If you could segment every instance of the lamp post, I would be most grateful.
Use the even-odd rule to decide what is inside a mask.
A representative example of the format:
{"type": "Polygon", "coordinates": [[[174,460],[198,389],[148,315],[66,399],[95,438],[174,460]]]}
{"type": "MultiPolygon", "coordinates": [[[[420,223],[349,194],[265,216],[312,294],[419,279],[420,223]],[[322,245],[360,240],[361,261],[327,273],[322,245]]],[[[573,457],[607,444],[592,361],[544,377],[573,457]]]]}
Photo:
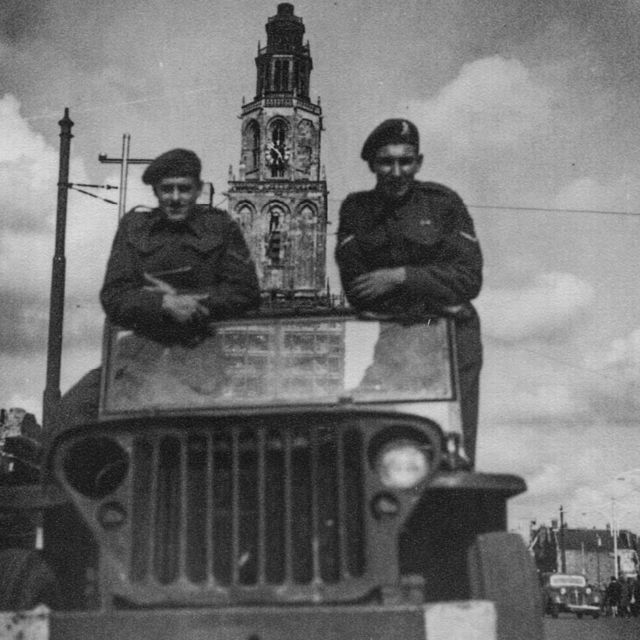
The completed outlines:
{"type": "Polygon", "coordinates": [[[55,248],[52,269],[47,356],[46,385],[43,397],[43,429],[50,429],[60,400],[60,378],[63,332],[66,263],[65,246],[69,173],[71,132],[74,123],[69,116],[69,109],[65,108],[63,118],[59,121],[60,131],[60,143],[58,189],[55,236],[55,248]]]}
{"type": "Polygon", "coordinates": [[[597,549],[596,553],[597,571],[597,585],[599,589],[601,584],[600,561],[600,549],[602,545],[602,541],[599,535],[597,535],[597,549]]]}
{"type": "MultiPolygon", "coordinates": [[[[637,467],[620,473],[614,477],[614,481],[621,482],[619,481],[635,480],[640,483],[640,467],[637,467]]],[[[617,560],[618,562],[617,551],[617,543],[614,553],[616,553],[616,578],[619,571],[617,571],[618,567],[617,560]]],[[[612,497],[612,510],[615,515],[615,502],[612,497]]],[[[617,534],[619,533],[619,528],[618,526],[616,533],[617,534]]],[[[637,488],[632,491],[638,491],[637,488]]],[[[616,543],[617,541],[617,535],[616,536],[616,543]]]]}
{"type": "MultiPolygon", "coordinates": [[[[598,512],[606,518],[611,518],[611,532],[613,549],[614,569],[614,574],[617,580],[619,576],[618,553],[618,546],[619,526],[618,517],[616,509],[616,501],[613,496],[611,499],[611,514],[607,513],[605,510],[594,507],[580,514],[584,516],[591,512],[598,512]]],[[[602,541],[598,535],[597,542],[597,564],[598,582],[600,579],[600,559],[599,554],[602,541]]]]}
{"type": "Polygon", "coordinates": [[[616,516],[615,504],[615,498],[612,497],[612,528],[613,542],[614,564],[614,574],[617,580],[619,577],[619,571],[618,548],[618,541],[619,527],[616,516]]]}

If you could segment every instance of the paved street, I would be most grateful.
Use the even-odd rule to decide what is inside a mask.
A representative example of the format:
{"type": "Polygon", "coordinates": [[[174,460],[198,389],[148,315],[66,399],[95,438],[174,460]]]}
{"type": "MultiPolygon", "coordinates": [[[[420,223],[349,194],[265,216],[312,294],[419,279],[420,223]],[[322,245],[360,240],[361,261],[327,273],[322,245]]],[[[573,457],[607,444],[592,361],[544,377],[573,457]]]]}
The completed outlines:
{"type": "Polygon", "coordinates": [[[588,619],[579,620],[574,616],[562,615],[557,619],[545,618],[545,640],[638,640],[640,636],[640,618],[613,618],[607,617],[596,620],[588,619]]]}

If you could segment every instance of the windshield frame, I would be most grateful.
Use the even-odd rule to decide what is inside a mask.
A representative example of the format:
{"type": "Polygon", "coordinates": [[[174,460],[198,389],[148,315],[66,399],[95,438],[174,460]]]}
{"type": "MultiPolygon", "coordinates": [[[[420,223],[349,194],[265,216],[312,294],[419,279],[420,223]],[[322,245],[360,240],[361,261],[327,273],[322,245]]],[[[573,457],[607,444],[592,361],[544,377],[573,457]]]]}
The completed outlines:
{"type": "Polygon", "coordinates": [[[113,351],[117,335],[123,329],[106,324],[103,347],[103,373],[101,386],[99,419],[128,418],[138,415],[169,415],[193,413],[243,413],[249,411],[295,410],[375,406],[401,411],[427,404],[458,401],[458,383],[455,356],[454,324],[452,319],[435,316],[411,322],[406,319],[372,314],[357,314],[351,309],[341,309],[312,310],[304,309],[293,312],[289,309],[273,309],[235,319],[213,323],[218,329],[232,326],[263,325],[267,328],[282,323],[342,322],[355,321],[404,324],[412,326],[428,325],[439,322],[445,335],[442,339],[446,373],[440,374],[446,380],[447,390],[436,397],[411,396],[377,397],[373,395],[357,397],[344,393],[336,397],[298,398],[285,400],[281,398],[261,399],[253,401],[224,403],[212,401],[205,404],[187,404],[176,406],[141,405],[124,409],[115,407],[109,402],[113,373],[113,351]]]}

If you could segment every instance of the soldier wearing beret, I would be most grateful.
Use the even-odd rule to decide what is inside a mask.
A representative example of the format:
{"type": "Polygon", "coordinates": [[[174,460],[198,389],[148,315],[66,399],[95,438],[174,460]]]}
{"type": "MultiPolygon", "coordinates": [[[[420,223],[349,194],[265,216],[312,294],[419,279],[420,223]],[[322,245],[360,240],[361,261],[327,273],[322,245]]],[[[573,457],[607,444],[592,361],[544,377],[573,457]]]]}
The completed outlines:
{"type": "Polygon", "coordinates": [[[383,121],[366,139],[361,155],[377,178],[374,190],[349,194],[341,206],[336,257],[344,290],[350,303],[361,310],[409,314],[414,317],[443,314],[456,317],[464,446],[469,462],[474,465],[478,412],[479,380],[482,358],[479,317],[471,302],[481,291],[483,259],[473,222],[462,200],[454,191],[438,183],[416,181],[415,177],[422,165],[423,157],[420,153],[418,131],[414,124],[404,118],[383,121]]]}
{"type": "Polygon", "coordinates": [[[259,289],[255,268],[239,227],[226,212],[195,204],[202,188],[200,159],[191,150],[175,149],[159,156],[147,168],[143,175],[143,182],[152,186],[159,206],[151,211],[134,209],[123,217],[114,241],[100,298],[107,316],[115,323],[161,341],[178,342],[197,338],[205,330],[209,321],[239,315],[259,304],[259,289]]]}
{"type": "MultiPolygon", "coordinates": [[[[183,149],[175,149],[158,156],[143,173],[143,182],[151,186],[159,204],[153,209],[137,207],[125,214],[120,222],[113,244],[100,297],[106,315],[112,322],[163,344],[194,344],[207,334],[210,321],[241,315],[259,305],[259,287],[255,268],[240,228],[225,211],[196,204],[202,189],[200,160],[194,152],[183,149]]],[[[62,398],[58,415],[60,423],[88,421],[97,416],[100,381],[100,368],[89,373],[62,398]]]]}

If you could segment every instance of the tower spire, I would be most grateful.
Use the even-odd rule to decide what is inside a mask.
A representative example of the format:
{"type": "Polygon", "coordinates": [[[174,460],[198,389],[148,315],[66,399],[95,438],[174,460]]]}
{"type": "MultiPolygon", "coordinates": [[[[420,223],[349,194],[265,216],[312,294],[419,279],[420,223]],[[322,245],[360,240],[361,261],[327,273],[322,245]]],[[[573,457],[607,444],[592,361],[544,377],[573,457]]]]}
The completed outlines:
{"type": "Polygon", "coordinates": [[[257,69],[257,94],[251,102],[241,105],[241,151],[239,176],[229,180],[229,210],[244,230],[256,264],[262,290],[276,296],[302,291],[315,295],[325,290],[327,203],[327,185],[320,159],[322,126],[322,112],[319,104],[314,104],[309,97],[309,82],[312,65],[309,43],[303,44],[305,27],[301,18],[295,15],[293,4],[280,3],[275,16],[269,17],[266,26],[267,44],[259,49],[255,60],[257,69]]]}
{"type": "Polygon", "coordinates": [[[295,95],[299,98],[309,101],[309,84],[312,67],[309,44],[303,44],[305,29],[302,19],[294,14],[294,6],[289,3],[281,3],[275,16],[270,17],[266,25],[267,39],[266,47],[258,49],[258,55],[256,59],[257,73],[257,82],[256,99],[272,95],[295,95]]]}

